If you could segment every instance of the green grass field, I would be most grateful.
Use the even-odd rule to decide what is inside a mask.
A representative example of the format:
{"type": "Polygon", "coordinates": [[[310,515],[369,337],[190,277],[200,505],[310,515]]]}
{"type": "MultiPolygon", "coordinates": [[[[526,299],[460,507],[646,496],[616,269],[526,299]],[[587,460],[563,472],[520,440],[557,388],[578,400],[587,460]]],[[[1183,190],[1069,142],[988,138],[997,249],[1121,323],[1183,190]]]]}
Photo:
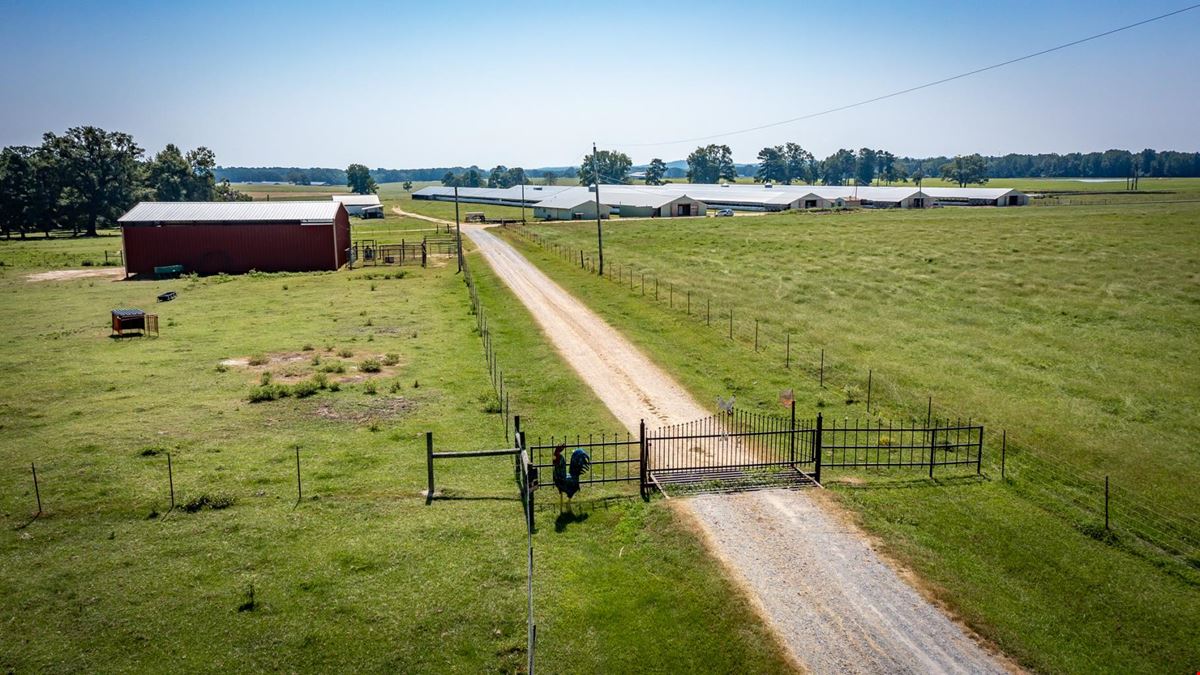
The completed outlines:
{"type": "MultiPolygon", "coordinates": [[[[1200,652],[1200,557],[1196,547],[1200,501],[1194,488],[1200,459],[1192,449],[1200,410],[1200,301],[1200,208],[1193,204],[789,214],[749,219],[617,222],[605,226],[605,261],[623,282],[598,279],[549,249],[517,241],[533,260],[633,338],[704,400],[733,393],[744,404],[774,410],[779,390],[794,386],[801,408],[831,416],[866,416],[862,400],[871,369],[874,414],[892,419],[924,419],[929,395],[936,415],[971,416],[989,427],[985,482],[947,477],[934,483],[913,474],[830,474],[835,492],[898,557],[915,567],[966,620],[1028,666],[1049,671],[1163,672],[1193,669],[1200,652]],[[1103,475],[1114,481],[1115,538],[1103,532],[1103,475]],[[999,431],[1008,430],[1010,481],[999,481],[999,431]],[[821,348],[826,351],[827,387],[821,390],[814,378],[821,348]],[[641,274],[659,285],[659,302],[641,294],[641,274]],[[784,370],[785,334],[790,333],[794,368],[784,370]],[[855,387],[860,402],[847,406],[843,387],[855,387]],[[734,307],[735,341],[727,339],[729,307],[734,307]],[[753,352],[754,319],[759,319],[759,354],[753,352]],[[711,298],[713,327],[703,316],[711,298]]],[[[544,242],[595,259],[594,223],[532,225],[544,242]]]]}
{"type": "MultiPolygon", "coordinates": [[[[444,498],[425,506],[424,431],[433,431],[439,451],[503,446],[503,420],[487,411],[493,404],[481,347],[463,284],[451,266],[342,272],[126,282],[100,278],[31,283],[28,273],[79,266],[120,240],[0,241],[0,316],[5,327],[0,359],[0,623],[0,666],[7,672],[243,670],[437,672],[520,671],[525,659],[525,535],[510,463],[502,458],[439,463],[436,482],[444,498]],[[159,338],[111,339],[108,310],[129,305],[159,312],[162,332],[159,338]],[[246,401],[265,371],[290,388],[324,374],[331,387],[260,404],[246,401]],[[167,452],[171,454],[178,502],[234,500],[230,507],[168,514],[167,452]],[[45,514],[35,521],[31,463],[36,461],[45,514]],[[301,452],[304,500],[296,504],[295,448],[301,452]],[[392,360],[374,375],[357,368],[365,359],[392,360]],[[180,292],[174,303],[156,304],[153,296],[168,289],[180,292]],[[224,359],[273,359],[262,365],[221,365],[224,359]]],[[[560,519],[550,491],[542,491],[535,544],[539,666],[549,671],[735,670],[750,662],[765,671],[786,670],[775,643],[674,512],[625,492],[588,491],[578,498],[577,517],[560,519]]],[[[530,319],[477,260],[477,277],[518,413],[528,429],[544,433],[616,427],[616,422],[530,326],[530,319]]]]}

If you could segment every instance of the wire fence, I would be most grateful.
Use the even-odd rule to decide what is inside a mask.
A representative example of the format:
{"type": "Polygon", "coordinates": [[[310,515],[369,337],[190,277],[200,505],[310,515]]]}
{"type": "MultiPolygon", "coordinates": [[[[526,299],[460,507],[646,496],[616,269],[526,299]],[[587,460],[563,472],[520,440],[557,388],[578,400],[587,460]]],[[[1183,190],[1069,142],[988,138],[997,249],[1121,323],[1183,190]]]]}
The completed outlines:
{"type": "MultiPolygon", "coordinates": [[[[614,260],[611,253],[606,254],[602,273],[597,258],[588,251],[547,240],[527,227],[509,227],[508,231],[571,265],[596,274],[668,312],[677,313],[751,351],[770,367],[811,376],[823,388],[837,387],[847,403],[864,401],[869,414],[877,415],[881,393],[885,393],[890,405],[908,413],[910,421],[924,418],[927,427],[934,418],[951,419],[962,414],[941,404],[935,408],[933,396],[925,397],[923,411],[913,404],[911,393],[873,369],[863,370],[834,359],[828,349],[800,344],[799,332],[760,317],[639,267],[614,260]]],[[[1018,443],[1002,428],[993,440],[1003,447],[998,461],[994,452],[987,465],[990,471],[999,470],[1010,486],[1024,491],[1091,533],[1091,525],[1099,524],[1105,532],[1118,532],[1137,546],[1185,565],[1191,573],[1200,569],[1200,518],[1163,507],[1145,496],[1113,482],[1111,475],[1056,458],[1042,448],[1018,443]]]]}

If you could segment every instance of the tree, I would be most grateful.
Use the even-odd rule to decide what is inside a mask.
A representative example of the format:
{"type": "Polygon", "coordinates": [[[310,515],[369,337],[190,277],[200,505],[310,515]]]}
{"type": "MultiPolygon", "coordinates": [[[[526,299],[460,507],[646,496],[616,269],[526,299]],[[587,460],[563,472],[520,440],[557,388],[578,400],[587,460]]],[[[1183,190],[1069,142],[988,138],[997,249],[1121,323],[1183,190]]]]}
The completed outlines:
{"type": "Polygon", "coordinates": [[[869,186],[873,182],[876,172],[876,163],[877,155],[876,151],[866,148],[860,149],[856,158],[855,169],[855,180],[857,185],[862,185],[869,186]]]}
{"type": "Polygon", "coordinates": [[[190,168],[186,159],[178,147],[173,144],[167,144],[165,148],[152,159],[147,168],[147,175],[148,187],[153,190],[155,199],[159,201],[168,201],[173,202],[184,201],[188,199],[188,186],[190,179],[190,168]]]}
{"type": "Polygon", "coordinates": [[[898,178],[899,174],[897,168],[896,157],[891,153],[886,151],[882,151],[876,154],[878,175],[885,183],[890,184],[898,178]]]}
{"type": "Polygon", "coordinates": [[[96,127],[85,126],[68,129],[61,137],[51,133],[44,134],[43,148],[48,152],[62,187],[59,200],[75,224],[83,223],[87,236],[97,236],[96,227],[101,220],[113,222],[136,201],[142,180],[140,159],[143,152],[130,135],[119,132],[107,132],[96,127]]]}
{"type": "Polygon", "coordinates": [[[687,177],[690,183],[715,183],[723,181],[736,181],[737,171],[732,159],[732,152],[728,145],[711,144],[707,146],[700,146],[687,157],[688,166],[687,177]]]}
{"type": "Polygon", "coordinates": [[[402,188],[407,192],[411,192],[413,185],[412,181],[403,181],[402,188]]]}
{"type": "Polygon", "coordinates": [[[759,164],[754,177],[755,182],[768,183],[774,182],[783,183],[789,182],[789,177],[787,161],[784,154],[784,146],[775,146],[773,147],[765,147],[758,153],[757,157],[759,164]]]}
{"type": "Polygon", "coordinates": [[[20,239],[25,239],[27,231],[34,228],[35,223],[31,221],[33,201],[36,197],[37,185],[34,162],[34,149],[27,146],[4,147],[0,154],[0,227],[6,238],[11,238],[13,232],[18,232],[20,239]]]}
{"type": "Polygon", "coordinates": [[[543,184],[548,186],[552,186],[557,184],[558,176],[552,171],[546,171],[543,175],[543,184]]]}
{"type": "Polygon", "coordinates": [[[789,184],[798,181],[811,185],[817,181],[817,164],[812,154],[798,144],[790,142],[783,147],[783,156],[786,163],[787,178],[785,182],[789,184]]]}
{"type": "Polygon", "coordinates": [[[531,184],[524,169],[520,167],[515,167],[507,170],[506,175],[506,181],[509,186],[517,186],[531,184]]]}
{"type": "Polygon", "coordinates": [[[487,182],[487,187],[492,188],[506,188],[512,186],[508,181],[509,175],[508,168],[502,165],[498,165],[491,170],[487,182]]]}
{"type": "Polygon", "coordinates": [[[347,179],[347,186],[356,194],[370,194],[376,192],[377,186],[368,169],[365,165],[359,164],[352,164],[346,169],[347,179]]]}
{"type": "Polygon", "coordinates": [[[826,185],[844,185],[855,172],[855,154],[849,149],[839,149],[836,153],[823,160],[820,164],[820,179],[826,185]]]}
{"type": "Polygon", "coordinates": [[[311,180],[306,172],[298,169],[293,169],[287,172],[286,179],[289,183],[296,185],[311,185],[311,180]]]}
{"type": "Polygon", "coordinates": [[[925,173],[923,168],[919,163],[911,173],[909,177],[914,183],[918,189],[920,188],[924,178],[925,178],[925,173]]]}
{"type": "MultiPolygon", "coordinates": [[[[615,151],[599,150],[595,156],[596,169],[600,175],[599,184],[628,184],[629,180],[628,174],[633,163],[627,154],[615,151]]],[[[589,153],[585,155],[577,173],[580,185],[591,185],[597,183],[592,168],[593,155],[589,153]]]]}
{"type": "Polygon", "coordinates": [[[233,189],[229,181],[227,179],[215,184],[213,194],[213,200],[226,202],[235,201],[251,201],[253,196],[233,189]]]}
{"type": "Polygon", "coordinates": [[[450,171],[447,171],[440,180],[442,184],[447,187],[455,187],[459,185],[459,177],[450,171]]]}
{"type": "Polygon", "coordinates": [[[459,181],[460,187],[470,187],[474,188],[481,187],[483,183],[482,176],[476,167],[471,167],[462,175],[459,181]]]}
{"type": "Polygon", "coordinates": [[[646,185],[664,185],[663,179],[667,171],[667,167],[664,161],[659,158],[653,158],[647,167],[645,174],[644,181],[646,185]]]}
{"type": "Polygon", "coordinates": [[[984,184],[988,181],[986,161],[979,154],[967,155],[969,156],[958,155],[952,161],[945,164],[941,167],[941,177],[945,180],[956,183],[960,187],[964,187],[970,183],[984,184]]]}

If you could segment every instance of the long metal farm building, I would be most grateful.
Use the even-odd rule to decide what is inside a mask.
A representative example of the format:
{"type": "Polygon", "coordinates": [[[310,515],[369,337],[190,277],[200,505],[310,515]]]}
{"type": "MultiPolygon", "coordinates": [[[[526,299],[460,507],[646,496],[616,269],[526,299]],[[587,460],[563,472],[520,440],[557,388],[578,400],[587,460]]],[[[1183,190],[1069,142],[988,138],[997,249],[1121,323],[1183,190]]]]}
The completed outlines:
{"type": "Polygon", "coordinates": [[[212,274],[227,273],[336,270],[347,263],[350,240],[349,218],[345,207],[337,201],[319,202],[141,202],[120,218],[127,274],[153,274],[156,268],[181,265],[186,273],[212,274]]]}
{"type": "MultiPolygon", "coordinates": [[[[1028,196],[1016,190],[1001,188],[928,188],[906,187],[744,184],[668,184],[660,186],[628,185],[600,185],[601,216],[608,216],[604,209],[623,217],[672,217],[705,215],[708,209],[728,209],[748,211],[775,211],[853,207],[878,208],[927,208],[937,206],[1023,206],[1028,204],[1028,196]]],[[[508,188],[458,188],[457,198],[460,202],[533,207],[536,219],[561,220],[595,217],[595,190],[591,187],[561,186],[517,186],[508,188]]],[[[412,198],[451,201],[456,198],[454,188],[432,186],[414,192],[412,198]]]]}

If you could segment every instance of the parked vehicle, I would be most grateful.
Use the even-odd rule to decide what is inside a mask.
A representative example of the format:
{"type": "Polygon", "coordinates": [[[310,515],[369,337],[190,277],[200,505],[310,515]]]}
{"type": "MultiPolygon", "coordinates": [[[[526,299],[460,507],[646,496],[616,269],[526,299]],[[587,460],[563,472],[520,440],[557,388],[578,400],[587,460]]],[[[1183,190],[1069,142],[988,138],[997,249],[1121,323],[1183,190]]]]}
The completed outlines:
{"type": "Polygon", "coordinates": [[[733,210],[728,208],[718,210],[715,214],[715,217],[730,217],[734,216],[733,210]]]}

